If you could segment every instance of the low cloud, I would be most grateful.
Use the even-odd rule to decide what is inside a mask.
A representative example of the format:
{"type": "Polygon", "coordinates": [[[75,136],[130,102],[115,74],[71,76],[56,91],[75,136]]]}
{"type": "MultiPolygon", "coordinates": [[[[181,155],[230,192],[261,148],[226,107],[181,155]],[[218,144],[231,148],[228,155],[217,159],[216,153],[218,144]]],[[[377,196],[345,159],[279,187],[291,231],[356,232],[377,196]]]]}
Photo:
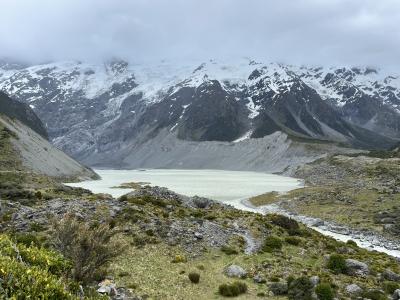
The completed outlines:
{"type": "Polygon", "coordinates": [[[102,60],[114,57],[120,57],[133,61],[145,61],[159,59],[198,59],[245,56],[268,61],[279,61],[297,64],[354,65],[372,65],[395,68],[399,68],[400,38],[400,2],[395,0],[244,0],[39,0],[3,0],[0,12],[0,56],[36,62],[42,61],[72,59],[89,60],[102,60]]]}

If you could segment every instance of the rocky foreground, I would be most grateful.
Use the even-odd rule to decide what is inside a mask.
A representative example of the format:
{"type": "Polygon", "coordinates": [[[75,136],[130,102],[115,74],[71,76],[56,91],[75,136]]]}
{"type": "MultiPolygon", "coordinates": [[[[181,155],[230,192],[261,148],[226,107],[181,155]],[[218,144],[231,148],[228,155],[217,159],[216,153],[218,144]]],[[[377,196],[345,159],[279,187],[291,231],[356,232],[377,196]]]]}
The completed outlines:
{"type": "MultiPolygon", "coordinates": [[[[96,297],[101,293],[112,299],[214,299],[240,295],[240,299],[335,299],[385,299],[389,296],[398,300],[400,281],[400,263],[385,254],[363,250],[354,243],[341,243],[317,233],[286,217],[274,215],[263,215],[240,211],[205,198],[181,196],[164,188],[146,187],[117,199],[104,195],[93,194],[86,190],[66,187],[55,183],[45,186],[37,184],[28,188],[22,184],[18,190],[2,185],[1,218],[1,234],[0,253],[13,261],[13,255],[6,251],[5,244],[10,243],[19,250],[24,264],[33,268],[35,263],[26,253],[26,247],[43,251],[64,251],[57,242],[61,239],[58,231],[65,223],[71,228],[78,228],[92,239],[106,227],[113,232],[111,240],[103,240],[102,247],[112,245],[113,255],[97,277],[80,279],[76,275],[77,263],[71,256],[72,269],[67,268],[61,280],[74,281],[82,287],[76,290],[63,286],[64,298],[96,297]]],[[[2,288],[12,295],[9,282],[2,282],[2,288]]],[[[53,267],[48,269],[47,276],[58,276],[53,267]]]]}

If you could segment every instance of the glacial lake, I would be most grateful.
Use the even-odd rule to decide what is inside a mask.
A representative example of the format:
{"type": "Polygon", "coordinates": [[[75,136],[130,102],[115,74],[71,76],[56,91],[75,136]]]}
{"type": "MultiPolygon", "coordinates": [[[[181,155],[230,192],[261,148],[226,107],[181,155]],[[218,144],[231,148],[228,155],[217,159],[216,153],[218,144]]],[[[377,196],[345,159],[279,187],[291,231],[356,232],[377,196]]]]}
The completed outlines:
{"type": "MultiPolygon", "coordinates": [[[[123,183],[136,182],[146,182],[153,186],[159,186],[166,187],[175,192],[189,196],[193,196],[198,195],[230,204],[239,209],[263,213],[272,213],[287,214],[287,212],[277,208],[274,204],[257,208],[246,205],[244,200],[254,196],[273,191],[282,192],[286,192],[303,186],[302,181],[294,178],[265,173],[240,171],[204,170],[149,169],[137,170],[112,170],[96,169],[95,172],[101,176],[100,180],[85,181],[77,183],[65,183],[69,186],[80,187],[90,190],[95,193],[108,193],[115,197],[119,197],[133,190],[131,189],[112,188],[123,183]]],[[[400,257],[400,250],[388,249],[380,244],[378,240],[372,240],[361,237],[337,233],[326,228],[313,227],[313,224],[317,221],[308,217],[296,215],[292,217],[323,234],[345,242],[350,239],[356,241],[360,247],[386,253],[395,257],[400,257]]]]}
{"type": "Polygon", "coordinates": [[[244,208],[241,200],[254,196],[273,191],[282,192],[286,192],[301,187],[302,183],[300,180],[288,177],[271,174],[257,172],[237,171],[209,170],[188,170],[166,169],[121,170],[115,170],[95,169],[95,172],[101,176],[101,180],[85,181],[77,183],[67,183],[68,186],[80,187],[90,190],[95,193],[108,193],[115,197],[118,197],[131,191],[131,189],[112,188],[123,183],[134,182],[145,182],[152,186],[159,186],[166,187],[177,193],[189,196],[199,196],[208,198],[231,204],[238,208],[244,208]]]}

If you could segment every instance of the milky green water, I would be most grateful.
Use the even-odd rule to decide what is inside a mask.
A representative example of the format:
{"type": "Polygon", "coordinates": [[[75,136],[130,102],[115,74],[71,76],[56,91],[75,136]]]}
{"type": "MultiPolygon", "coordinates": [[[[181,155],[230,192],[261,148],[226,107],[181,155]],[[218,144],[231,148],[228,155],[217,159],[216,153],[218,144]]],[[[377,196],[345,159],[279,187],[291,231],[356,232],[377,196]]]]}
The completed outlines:
{"type": "Polygon", "coordinates": [[[233,205],[238,204],[240,200],[272,191],[285,192],[299,187],[302,183],[298,180],[293,178],[264,173],[239,171],[207,170],[187,170],[165,169],[133,170],[98,170],[96,172],[101,176],[101,180],[89,181],[67,184],[71,186],[82,187],[88,189],[95,193],[108,193],[117,198],[131,190],[127,189],[111,188],[122,183],[133,182],[147,182],[154,186],[159,186],[166,187],[177,193],[189,196],[200,196],[224,202],[228,202],[233,205]]]}

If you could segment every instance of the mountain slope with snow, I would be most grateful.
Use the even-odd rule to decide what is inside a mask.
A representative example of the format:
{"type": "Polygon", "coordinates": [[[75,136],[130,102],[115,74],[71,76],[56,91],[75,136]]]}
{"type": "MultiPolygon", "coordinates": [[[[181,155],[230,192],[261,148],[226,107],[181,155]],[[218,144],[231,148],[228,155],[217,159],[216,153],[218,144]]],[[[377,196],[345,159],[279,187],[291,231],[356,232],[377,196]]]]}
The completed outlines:
{"type": "Polygon", "coordinates": [[[228,62],[213,61],[180,63],[164,62],[149,64],[129,64],[119,59],[99,65],[70,61],[31,66],[0,65],[0,89],[22,102],[29,104],[45,124],[53,143],[77,159],[97,165],[110,164],[103,154],[113,155],[121,162],[140,146],[167,135],[179,140],[194,143],[210,141],[231,143],[249,141],[267,136],[279,131],[296,139],[310,139],[328,141],[359,148],[389,148],[400,139],[400,77],[370,68],[340,68],[302,67],[273,63],[260,63],[247,59],[228,62]]]}

